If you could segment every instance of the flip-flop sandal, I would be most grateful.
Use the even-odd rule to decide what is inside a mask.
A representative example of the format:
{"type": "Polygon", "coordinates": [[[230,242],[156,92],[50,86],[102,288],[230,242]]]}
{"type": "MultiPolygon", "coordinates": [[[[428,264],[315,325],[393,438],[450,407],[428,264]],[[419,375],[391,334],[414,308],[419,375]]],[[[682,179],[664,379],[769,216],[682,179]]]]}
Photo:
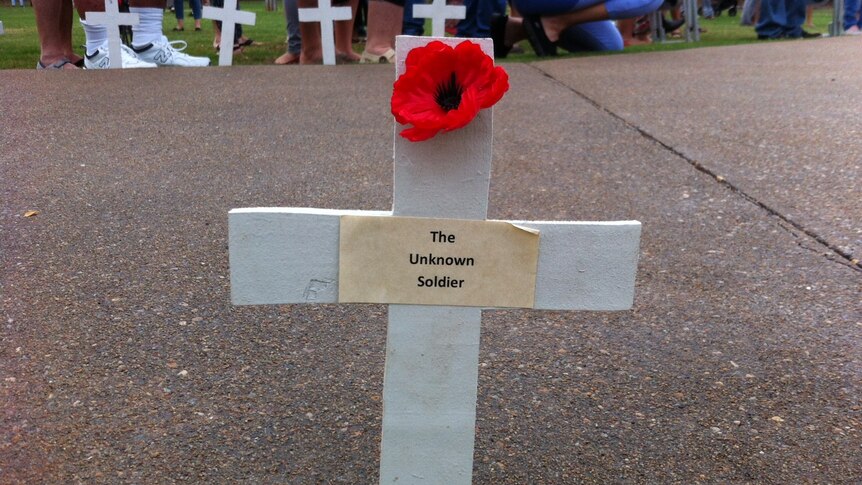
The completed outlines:
{"type": "Polygon", "coordinates": [[[236,49],[236,46],[243,47],[249,46],[253,44],[254,41],[251,39],[247,39],[243,41],[238,43],[235,47],[236,49]]]}
{"type": "Polygon", "coordinates": [[[537,56],[541,57],[557,55],[557,47],[554,43],[550,41],[546,35],[539,16],[523,16],[523,24],[527,37],[537,56]]]}
{"type": "Polygon", "coordinates": [[[396,52],[390,48],[383,54],[372,54],[365,51],[361,55],[359,63],[362,64],[392,64],[395,62],[395,58],[396,52]]]}
{"type": "Polygon", "coordinates": [[[493,14],[490,23],[490,33],[493,41],[494,53],[495,58],[506,58],[513,46],[505,44],[505,31],[508,20],[508,15],[493,14]]]}
{"type": "Polygon", "coordinates": [[[76,65],[69,60],[64,58],[49,65],[45,65],[40,61],[37,62],[36,70],[60,70],[65,69],[65,65],[69,64],[70,65],[76,65]]]}
{"type": "Polygon", "coordinates": [[[290,65],[299,64],[299,54],[286,53],[275,59],[274,64],[281,65],[290,65]]]}

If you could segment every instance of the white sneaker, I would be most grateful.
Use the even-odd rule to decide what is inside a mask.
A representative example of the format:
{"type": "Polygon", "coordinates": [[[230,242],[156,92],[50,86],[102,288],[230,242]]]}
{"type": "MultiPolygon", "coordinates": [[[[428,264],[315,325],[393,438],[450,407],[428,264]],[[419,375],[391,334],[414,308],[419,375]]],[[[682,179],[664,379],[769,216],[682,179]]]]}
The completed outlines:
{"type": "Polygon", "coordinates": [[[167,37],[163,36],[160,41],[140,47],[135,47],[134,49],[138,57],[148,62],[154,63],[159,66],[205,67],[210,65],[210,59],[207,57],[197,57],[188,55],[181,52],[187,47],[187,43],[181,40],[175,41],[168,41],[167,37]],[[174,45],[181,46],[178,50],[174,45]]]}
{"type": "MultiPolygon", "coordinates": [[[[110,66],[108,48],[107,44],[103,44],[91,55],[89,54],[85,55],[85,69],[108,69],[110,66]]],[[[125,69],[128,68],[153,68],[158,66],[155,64],[141,60],[128,46],[121,44],[121,67],[125,69]]]]}
{"type": "Polygon", "coordinates": [[[854,25],[849,28],[849,29],[845,30],[844,34],[853,36],[862,35],[862,31],[859,27],[854,25]]]}

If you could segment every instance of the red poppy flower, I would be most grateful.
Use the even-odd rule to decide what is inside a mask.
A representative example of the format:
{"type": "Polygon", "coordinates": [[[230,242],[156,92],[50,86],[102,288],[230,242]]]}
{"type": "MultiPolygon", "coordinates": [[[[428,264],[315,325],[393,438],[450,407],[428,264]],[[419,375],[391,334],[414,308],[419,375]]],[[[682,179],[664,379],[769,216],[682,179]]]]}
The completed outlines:
{"type": "Polygon", "coordinates": [[[425,46],[411,50],[406,60],[406,70],[395,83],[391,104],[392,113],[399,123],[414,126],[401,131],[401,136],[415,142],[429,139],[441,132],[447,132],[464,127],[478,114],[479,110],[491,107],[500,100],[509,87],[507,74],[503,68],[494,66],[493,60],[476,44],[470,41],[464,41],[453,48],[439,41],[432,41],[425,46]]]}

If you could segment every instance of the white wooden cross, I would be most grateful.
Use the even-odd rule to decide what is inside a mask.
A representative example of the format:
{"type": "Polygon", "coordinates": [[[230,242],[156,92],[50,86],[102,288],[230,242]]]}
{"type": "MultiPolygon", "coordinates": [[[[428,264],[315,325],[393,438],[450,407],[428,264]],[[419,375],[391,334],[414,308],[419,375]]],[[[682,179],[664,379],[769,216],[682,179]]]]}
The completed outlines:
{"type": "Polygon", "coordinates": [[[237,0],[224,0],[224,4],[223,8],[219,8],[210,6],[204,6],[202,12],[202,17],[222,22],[220,47],[219,52],[219,66],[228,66],[232,65],[233,53],[233,43],[235,34],[236,24],[255,25],[256,19],[256,14],[252,12],[247,12],[238,10],[237,5],[237,0]]]}
{"type": "Polygon", "coordinates": [[[338,7],[333,7],[330,0],[319,0],[318,4],[318,8],[298,8],[299,22],[319,22],[321,30],[321,37],[324,65],[336,65],[336,59],[333,24],[335,21],[348,20],[352,19],[352,10],[350,6],[338,7]]]}
{"type": "MultiPolygon", "coordinates": [[[[484,109],[467,127],[415,144],[395,135],[393,211],[357,211],[293,208],[250,208],[229,211],[229,242],[232,302],[241,305],[307,303],[338,303],[340,226],[341,216],[405,216],[485,220],[487,211],[492,149],[492,112],[484,109]]],[[[476,412],[481,307],[389,305],[384,381],[380,484],[443,483],[450,485],[471,483],[476,412]]],[[[632,306],[641,224],[636,221],[613,222],[516,222],[540,232],[534,308],[555,310],[625,310],[632,306]]],[[[465,39],[399,36],[396,43],[398,76],[404,72],[404,60],[409,50],[437,39],[454,46],[465,39]]],[[[494,54],[491,39],[474,39],[490,57],[494,54]]]]}
{"type": "Polygon", "coordinates": [[[118,5],[118,0],[105,0],[105,12],[85,12],[85,19],[88,24],[97,25],[105,25],[107,30],[108,44],[109,68],[114,69],[122,68],[121,40],[119,30],[119,25],[136,25],[140,22],[138,13],[120,13],[118,5]]]}
{"type": "Polygon", "coordinates": [[[441,37],[445,36],[445,23],[447,19],[462,19],[466,18],[466,7],[462,5],[454,5],[450,6],[446,5],[446,0],[432,0],[432,4],[415,4],[413,8],[413,16],[419,18],[432,18],[432,36],[437,37],[441,37]]]}

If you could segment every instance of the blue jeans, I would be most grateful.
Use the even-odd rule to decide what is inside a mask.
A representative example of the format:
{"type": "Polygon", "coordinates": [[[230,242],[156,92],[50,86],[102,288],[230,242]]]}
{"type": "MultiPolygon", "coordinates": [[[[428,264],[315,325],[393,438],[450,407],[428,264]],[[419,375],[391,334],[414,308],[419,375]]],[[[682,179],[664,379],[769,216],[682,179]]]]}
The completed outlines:
{"type": "Polygon", "coordinates": [[[571,52],[598,51],[621,51],[624,47],[622,36],[614,23],[609,20],[579,24],[569,27],[562,32],[558,44],[561,47],[571,52]]]}
{"type": "MultiPolygon", "coordinates": [[[[194,19],[199,20],[202,18],[202,5],[201,0],[189,0],[193,15],[194,19]]],[[[184,20],[184,0],[174,0],[175,15],[177,20],[184,20]]]]}
{"type": "Polygon", "coordinates": [[[524,15],[539,16],[546,16],[563,14],[585,9],[585,8],[604,3],[611,20],[633,18],[653,12],[662,4],[664,0],[514,0],[517,9],[524,15]]]}
{"type": "Polygon", "coordinates": [[[287,52],[294,54],[300,54],[302,41],[299,28],[298,9],[297,0],[283,0],[287,29],[287,52]]]}
{"type": "Polygon", "coordinates": [[[860,6],[862,6],[862,2],[859,0],[845,0],[844,21],[844,29],[846,30],[854,26],[854,25],[862,29],[862,15],[860,15],[860,6]]]}
{"type": "Polygon", "coordinates": [[[422,4],[427,3],[423,0],[407,0],[404,10],[402,28],[402,34],[407,35],[420,36],[424,35],[424,30],[425,18],[413,18],[413,6],[417,4],[422,4]]]}
{"type": "Polygon", "coordinates": [[[458,23],[457,29],[459,37],[475,38],[485,38],[491,36],[490,29],[490,23],[491,17],[495,14],[505,15],[507,6],[506,0],[465,0],[464,5],[466,8],[466,17],[458,23]]]}
{"type": "Polygon", "coordinates": [[[783,37],[796,38],[801,37],[803,24],[805,20],[807,1],[803,0],[761,0],[760,16],[755,28],[756,34],[770,38],[778,38],[783,37]]]}

